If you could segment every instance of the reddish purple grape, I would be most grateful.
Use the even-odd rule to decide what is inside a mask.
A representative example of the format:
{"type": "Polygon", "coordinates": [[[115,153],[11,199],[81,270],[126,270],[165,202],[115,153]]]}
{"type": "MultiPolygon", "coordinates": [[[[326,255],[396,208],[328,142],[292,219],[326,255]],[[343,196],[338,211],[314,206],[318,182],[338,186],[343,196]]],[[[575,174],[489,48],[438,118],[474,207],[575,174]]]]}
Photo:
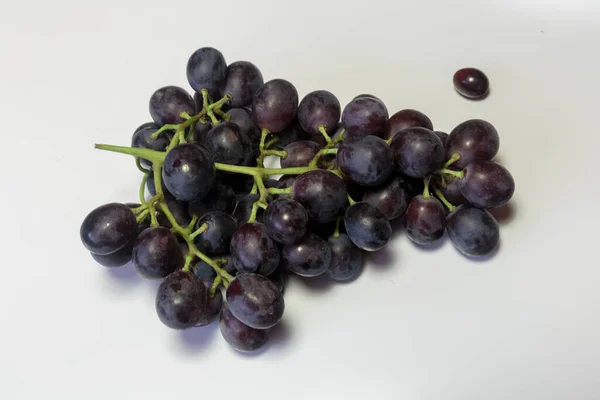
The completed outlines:
{"type": "Polygon", "coordinates": [[[109,203],[98,207],[90,212],[84,219],[80,228],[80,238],[85,248],[92,253],[100,255],[107,255],[122,249],[136,237],[138,233],[138,226],[135,215],[127,205],[119,203],[109,203]]]}
{"type": "Polygon", "coordinates": [[[361,97],[353,100],[347,104],[342,113],[342,122],[346,130],[345,137],[346,142],[358,139],[365,136],[371,135],[382,136],[388,116],[388,112],[386,107],[382,101],[373,97],[361,97]]]}
{"type": "Polygon", "coordinates": [[[345,234],[340,234],[338,237],[330,236],[327,242],[331,250],[332,258],[330,266],[324,273],[330,278],[337,281],[345,281],[353,278],[359,273],[363,265],[363,252],[353,244],[349,237],[345,234]]]}
{"type": "Polygon", "coordinates": [[[282,168],[286,168],[308,166],[312,160],[320,150],[322,146],[310,140],[303,140],[301,141],[296,141],[287,145],[283,150],[287,152],[287,156],[280,159],[280,164],[282,168]]]}
{"type": "Polygon", "coordinates": [[[425,128],[417,127],[404,129],[401,134],[394,136],[390,146],[394,154],[395,163],[400,172],[414,178],[422,178],[432,174],[443,166],[445,153],[443,144],[437,135],[432,131],[425,128]]]}
{"type": "Polygon", "coordinates": [[[443,205],[438,199],[431,197],[427,199],[422,195],[417,195],[409,203],[404,216],[404,223],[407,235],[413,242],[422,245],[432,244],[442,238],[444,233],[446,221],[446,211],[443,205]]]}
{"type": "Polygon", "coordinates": [[[158,226],[149,228],[140,233],[136,240],[132,253],[132,262],[137,273],[141,276],[147,279],[159,279],[164,278],[179,268],[183,267],[184,261],[183,253],[175,236],[170,230],[164,227],[158,226]]]}
{"type": "Polygon", "coordinates": [[[320,223],[326,223],[335,220],[337,216],[343,212],[347,202],[347,190],[341,178],[331,172],[322,170],[312,170],[301,175],[296,178],[293,185],[292,198],[300,203],[306,210],[311,218],[320,223]]]}
{"type": "Polygon", "coordinates": [[[230,94],[233,98],[231,105],[233,107],[243,107],[251,105],[253,95],[264,83],[263,77],[261,72],[256,65],[247,61],[238,61],[231,64],[227,67],[226,79],[223,91],[224,94],[230,94]]]}
{"type": "Polygon", "coordinates": [[[339,101],[334,94],[326,90],[318,90],[309,93],[303,98],[298,107],[298,120],[303,130],[312,135],[320,135],[319,127],[323,126],[327,132],[333,133],[340,119],[341,111],[341,106],[339,101]]]}
{"type": "Polygon", "coordinates": [[[499,136],[494,126],[488,122],[480,119],[472,119],[463,122],[454,128],[450,133],[445,144],[446,154],[446,158],[449,159],[456,153],[460,154],[460,159],[452,164],[452,168],[458,169],[462,169],[474,161],[490,161],[495,157],[499,149],[499,136]]]}
{"type": "Polygon", "coordinates": [[[288,81],[281,79],[274,79],[267,82],[263,85],[255,92],[252,105],[252,113],[255,123],[262,129],[266,129],[272,133],[279,133],[289,126],[293,121],[296,116],[298,104],[298,93],[296,88],[288,81]]]}
{"type": "Polygon", "coordinates": [[[219,326],[222,335],[226,342],[234,349],[241,352],[253,352],[263,347],[267,342],[270,336],[270,330],[252,328],[244,324],[235,317],[228,308],[228,304],[225,302],[221,310],[219,326]]]}
{"type": "Polygon", "coordinates": [[[193,116],[195,109],[195,104],[193,98],[188,92],[181,88],[176,86],[166,86],[155,91],[152,95],[149,102],[149,107],[150,115],[157,125],[162,126],[166,124],[177,124],[185,121],[180,115],[181,111],[193,116]]]}
{"type": "Polygon", "coordinates": [[[363,196],[361,200],[381,210],[388,220],[392,220],[401,217],[406,210],[410,197],[407,185],[405,183],[401,178],[397,177],[380,186],[369,190],[363,196]]]}
{"type": "Polygon", "coordinates": [[[330,267],[332,254],[327,242],[315,234],[311,233],[307,233],[306,235],[294,242],[290,243],[284,245],[281,252],[281,261],[282,267],[300,276],[307,277],[313,277],[324,273],[330,267]]]}
{"type": "Polygon", "coordinates": [[[429,130],[433,130],[433,125],[431,120],[426,115],[419,111],[412,109],[405,109],[399,111],[392,115],[386,123],[384,131],[384,138],[387,139],[394,137],[399,132],[407,128],[420,127],[425,128],[429,130]]]}
{"type": "Polygon", "coordinates": [[[278,246],[268,234],[265,225],[261,223],[256,222],[242,224],[233,235],[230,246],[230,252],[236,269],[240,272],[257,273],[266,276],[270,275],[278,267],[280,260],[280,252],[278,246]]]}
{"type": "Polygon", "coordinates": [[[384,140],[376,136],[371,135],[348,143],[344,143],[338,151],[337,156],[337,160],[339,167],[348,178],[362,186],[376,186],[386,181],[393,171],[394,167],[394,155],[391,149],[384,140]]]}
{"type": "Polygon", "coordinates": [[[207,291],[203,282],[192,273],[181,270],[174,272],[165,278],[161,283],[158,289],[155,302],[156,311],[162,323],[169,328],[180,330],[187,329],[196,326],[200,320],[205,309],[207,300],[207,291]]]}
{"type": "Polygon", "coordinates": [[[344,218],[344,224],[346,232],[351,241],[359,248],[366,251],[374,251],[382,249],[388,243],[391,238],[392,230],[391,224],[381,210],[365,202],[358,202],[347,208],[344,218]]]}
{"type": "Polygon", "coordinates": [[[493,208],[501,206],[507,203],[513,196],[515,189],[515,182],[510,172],[504,167],[496,162],[488,161],[475,161],[470,164],[464,169],[465,177],[459,181],[460,190],[464,197],[471,205],[481,208],[493,208]]]}
{"type": "Polygon", "coordinates": [[[498,245],[500,236],[498,223],[489,212],[469,205],[460,205],[447,217],[446,228],[448,235],[456,249],[468,256],[475,257],[479,257],[487,255],[493,251],[498,245]]]}
{"type": "Polygon", "coordinates": [[[477,99],[483,97],[488,93],[489,87],[489,79],[481,70],[474,68],[463,68],[457,71],[456,71],[453,77],[453,83],[456,91],[464,97],[471,99],[477,99]]]}
{"type": "Polygon", "coordinates": [[[306,228],[308,221],[308,214],[302,205],[295,200],[282,198],[271,202],[265,211],[264,218],[264,223],[268,233],[271,238],[280,243],[291,243],[296,241],[306,234],[306,228]]]}

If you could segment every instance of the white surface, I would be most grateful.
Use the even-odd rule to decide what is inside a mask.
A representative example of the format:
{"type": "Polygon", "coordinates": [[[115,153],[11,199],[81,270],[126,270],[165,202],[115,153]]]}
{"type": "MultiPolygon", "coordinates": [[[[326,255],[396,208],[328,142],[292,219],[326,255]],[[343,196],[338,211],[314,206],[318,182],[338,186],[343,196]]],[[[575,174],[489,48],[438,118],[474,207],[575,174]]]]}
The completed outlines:
{"type": "Polygon", "coordinates": [[[0,399],[60,398],[107,399],[223,398],[292,399],[544,400],[600,399],[600,305],[598,247],[598,140],[600,8],[597,1],[397,1],[298,1],[153,2],[104,1],[94,5],[78,1],[2,1],[0,16],[0,108],[3,144],[0,208],[3,212],[0,359],[0,399]],[[316,288],[294,280],[286,295],[285,335],[258,356],[239,356],[227,346],[216,327],[184,334],[166,329],[154,312],[154,285],[125,272],[123,278],[95,264],[79,242],[80,220],[95,206],[111,201],[136,201],[139,175],[129,157],[93,150],[95,142],[128,145],[133,129],[149,119],[147,104],[150,94],[161,85],[174,84],[188,88],[184,70],[187,59],[196,48],[209,45],[219,48],[229,62],[247,59],[259,65],[266,79],[279,77],[291,80],[302,95],[314,89],[331,89],[344,105],[355,95],[367,91],[383,98],[391,112],[412,107],[429,114],[436,128],[447,131],[467,118],[484,118],[495,124],[501,135],[500,159],[513,173],[517,183],[513,217],[501,226],[502,246],[496,257],[485,263],[470,262],[456,253],[448,240],[436,251],[420,251],[400,232],[386,254],[375,255],[360,278],[351,284],[316,288]],[[492,95],[483,102],[469,102],[456,95],[450,82],[455,69],[475,65],[487,73],[492,83],[492,95]]]}

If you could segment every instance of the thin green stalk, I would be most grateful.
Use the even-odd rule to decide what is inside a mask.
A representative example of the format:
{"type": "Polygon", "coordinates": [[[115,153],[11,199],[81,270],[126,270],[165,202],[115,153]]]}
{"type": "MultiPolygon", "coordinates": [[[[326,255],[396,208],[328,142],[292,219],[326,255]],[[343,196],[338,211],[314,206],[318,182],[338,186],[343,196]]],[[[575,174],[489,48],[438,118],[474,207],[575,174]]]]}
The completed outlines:
{"type": "Polygon", "coordinates": [[[453,176],[459,178],[459,179],[463,179],[465,175],[464,170],[458,171],[451,170],[444,168],[442,168],[435,173],[440,174],[445,174],[453,176]]]}
{"type": "Polygon", "coordinates": [[[327,133],[326,129],[324,125],[319,125],[318,128],[319,132],[322,134],[328,145],[332,144],[332,140],[328,133],[327,133]]]}
{"type": "Polygon", "coordinates": [[[436,195],[444,205],[448,208],[451,213],[456,207],[447,200],[439,188],[434,184],[433,187],[434,191],[436,195]]]}
{"type": "Polygon", "coordinates": [[[139,189],[139,197],[140,203],[142,206],[146,205],[145,194],[145,188],[148,180],[150,176],[150,172],[146,171],[143,178],[142,179],[139,189]]]}
{"type": "Polygon", "coordinates": [[[431,176],[428,176],[422,179],[424,179],[424,184],[423,197],[426,199],[430,199],[431,197],[429,189],[430,179],[431,181],[431,176]]]}
{"type": "Polygon", "coordinates": [[[190,234],[188,237],[189,240],[193,240],[199,235],[207,231],[209,227],[210,226],[206,223],[205,222],[202,226],[190,234]]]}
{"type": "Polygon", "coordinates": [[[450,159],[444,164],[442,168],[447,168],[457,161],[461,158],[460,154],[455,152],[456,153],[453,153],[450,159]]]}

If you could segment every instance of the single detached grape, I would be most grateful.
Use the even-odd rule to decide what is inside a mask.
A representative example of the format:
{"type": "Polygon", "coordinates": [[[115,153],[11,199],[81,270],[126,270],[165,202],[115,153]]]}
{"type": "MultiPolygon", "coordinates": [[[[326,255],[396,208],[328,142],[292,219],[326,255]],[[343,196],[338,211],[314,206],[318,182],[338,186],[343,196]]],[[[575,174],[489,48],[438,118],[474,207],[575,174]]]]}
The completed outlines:
{"type": "Polygon", "coordinates": [[[152,95],[149,102],[149,107],[150,115],[157,125],[161,126],[167,124],[177,124],[185,121],[180,115],[181,111],[193,116],[195,109],[195,104],[193,98],[188,92],[181,88],[176,86],[166,86],[155,91],[152,95]]]}
{"type": "Polygon", "coordinates": [[[394,168],[394,156],[391,149],[384,140],[376,136],[371,135],[348,143],[344,143],[338,151],[337,156],[337,160],[339,167],[349,179],[363,186],[375,186],[384,183],[392,173],[394,168]]]}
{"type": "Polygon", "coordinates": [[[264,216],[264,222],[267,232],[271,238],[280,243],[289,243],[294,242],[301,238],[306,232],[306,228],[308,221],[308,214],[302,205],[296,201],[291,199],[281,198],[271,202],[266,209],[264,216]]]}
{"type": "Polygon", "coordinates": [[[310,140],[311,136],[303,130],[298,121],[296,117],[290,125],[286,128],[278,135],[279,139],[274,145],[275,148],[282,149],[291,143],[298,141],[305,140],[310,140]]]}
{"type": "Polygon", "coordinates": [[[298,120],[303,130],[312,135],[321,135],[318,127],[323,126],[327,132],[333,133],[335,130],[340,119],[341,111],[341,106],[339,101],[335,95],[328,91],[324,90],[318,90],[309,93],[303,98],[298,107],[298,120]]]}
{"type": "Polygon", "coordinates": [[[341,178],[331,172],[322,170],[314,170],[305,173],[297,177],[294,182],[292,192],[292,198],[300,203],[306,210],[311,218],[320,223],[326,223],[335,220],[337,216],[343,212],[347,202],[347,190],[341,178]]]}
{"type": "Polygon", "coordinates": [[[158,226],[149,228],[140,233],[136,240],[132,253],[132,262],[137,273],[141,276],[147,279],[160,279],[166,277],[177,269],[183,267],[184,261],[183,253],[175,236],[170,230],[164,227],[158,226]]]}
{"type": "Polygon", "coordinates": [[[190,57],[188,61],[186,71],[189,84],[196,92],[200,92],[204,89],[207,89],[210,95],[215,99],[221,96],[222,90],[226,80],[227,72],[227,65],[223,54],[219,51],[211,47],[204,47],[195,51],[190,57]]]}
{"type": "Polygon", "coordinates": [[[361,250],[353,244],[349,237],[345,234],[340,234],[338,237],[330,236],[327,242],[331,250],[332,258],[330,266],[325,272],[325,274],[335,281],[345,281],[353,278],[359,273],[363,265],[363,254],[361,250]]]}
{"type": "Polygon", "coordinates": [[[207,298],[207,291],[203,282],[192,273],[181,270],[172,273],[163,280],[160,285],[157,292],[155,303],[156,310],[160,320],[165,325],[170,328],[180,330],[190,328],[196,325],[200,319],[206,306],[207,298]]]}
{"type": "Polygon", "coordinates": [[[415,127],[403,130],[401,135],[395,135],[389,147],[393,150],[395,163],[400,172],[414,178],[422,178],[432,174],[437,170],[441,168],[444,162],[445,153],[443,144],[437,135],[432,131],[425,128],[415,127]]]}
{"type": "Polygon", "coordinates": [[[456,249],[468,256],[475,257],[484,256],[492,252],[496,247],[499,242],[499,227],[497,222],[489,212],[469,205],[460,205],[447,217],[446,228],[448,235],[456,249]]]}
{"type": "Polygon", "coordinates": [[[166,186],[171,193],[177,198],[183,201],[195,201],[202,200],[212,189],[215,178],[215,169],[211,155],[204,147],[193,143],[187,144],[180,144],[169,151],[165,157],[162,175],[166,186]]]}
{"type": "Polygon", "coordinates": [[[278,133],[282,131],[291,124],[296,116],[298,104],[298,92],[294,85],[286,80],[280,79],[275,79],[265,83],[254,94],[252,106],[252,112],[255,123],[262,129],[266,129],[273,133],[278,133]]]}
{"type": "Polygon", "coordinates": [[[203,215],[196,223],[196,229],[198,229],[207,223],[208,228],[202,233],[195,237],[195,242],[202,245],[208,253],[215,254],[223,254],[228,252],[233,235],[237,228],[237,223],[233,217],[223,212],[217,211],[213,211],[203,215]]]}
{"type": "Polygon", "coordinates": [[[345,137],[346,142],[358,139],[365,136],[371,135],[382,136],[386,122],[388,118],[388,112],[386,107],[382,101],[373,97],[361,97],[353,100],[347,104],[342,113],[342,122],[346,130],[345,137]]]}
{"type": "Polygon", "coordinates": [[[308,233],[298,240],[284,245],[281,252],[281,263],[282,267],[300,276],[307,277],[314,277],[322,274],[331,266],[332,253],[327,242],[320,237],[313,233],[308,233]]]}
{"type": "Polygon", "coordinates": [[[213,283],[212,279],[201,279],[206,289],[206,305],[202,314],[199,320],[196,324],[196,326],[205,326],[211,323],[217,319],[221,310],[223,306],[223,298],[222,294],[220,290],[215,290],[214,296],[210,297],[209,291],[211,288],[213,283]]]}
{"type": "MultiPolygon", "coordinates": [[[[152,140],[151,135],[159,129],[152,126],[147,127],[139,130],[132,136],[131,147],[138,148],[146,148],[158,151],[165,151],[171,141],[165,133],[160,134],[158,138],[152,140]]],[[[152,170],[152,163],[145,159],[141,158],[140,163],[145,169],[152,170]]]]}
{"type": "Polygon", "coordinates": [[[489,79],[481,70],[474,68],[463,68],[457,71],[456,71],[453,77],[453,83],[456,91],[464,97],[471,99],[475,99],[483,97],[488,93],[489,87],[489,79]]]}
{"type": "MultiPolygon", "coordinates": [[[[190,224],[191,220],[191,216],[189,215],[188,208],[189,208],[188,203],[176,200],[169,200],[166,204],[176,221],[180,226],[185,227],[190,224]]],[[[157,213],[157,219],[160,225],[167,228],[171,228],[173,227],[171,223],[163,212],[159,210],[157,213]]]]}
{"type": "Polygon", "coordinates": [[[210,130],[204,140],[204,144],[212,155],[214,162],[236,165],[243,165],[251,153],[251,146],[250,139],[243,134],[238,126],[231,122],[222,122],[210,130]]]}
{"type": "Polygon", "coordinates": [[[282,168],[286,168],[308,166],[312,160],[320,150],[323,147],[311,140],[302,140],[300,141],[296,141],[287,145],[284,149],[287,153],[286,157],[280,159],[280,164],[282,168]]]}
{"type": "Polygon", "coordinates": [[[380,186],[370,189],[364,194],[361,200],[381,210],[388,220],[392,220],[401,217],[406,210],[410,197],[408,187],[404,181],[398,177],[396,177],[380,186]]]}
{"type": "Polygon", "coordinates": [[[231,214],[235,208],[236,204],[236,195],[232,188],[217,181],[210,192],[206,196],[206,197],[199,201],[189,202],[188,211],[191,216],[196,215],[200,217],[211,211],[219,211],[231,214]]]}
{"type": "Polygon", "coordinates": [[[460,154],[460,159],[452,164],[452,168],[458,169],[462,169],[474,161],[490,161],[495,157],[499,149],[499,136],[494,126],[488,122],[480,119],[473,119],[462,122],[451,131],[445,144],[446,152],[446,158],[449,159],[456,153],[460,154]]]}
{"type": "Polygon", "coordinates": [[[465,177],[459,181],[460,190],[464,197],[471,205],[481,208],[493,208],[501,206],[507,203],[513,196],[515,189],[515,183],[514,179],[508,170],[500,164],[490,161],[475,161],[470,164],[464,169],[465,177]]]}
{"type": "Polygon", "coordinates": [[[230,311],[226,302],[225,302],[221,310],[219,326],[222,335],[226,342],[236,350],[242,352],[252,352],[257,350],[264,346],[268,341],[270,332],[269,330],[252,328],[244,324],[235,317],[230,311]]]}
{"type": "Polygon", "coordinates": [[[231,63],[227,68],[227,75],[223,93],[232,95],[233,99],[231,107],[243,107],[250,106],[252,101],[253,95],[264,83],[263,77],[261,72],[256,65],[247,61],[239,61],[231,63]]]}
{"type": "Polygon", "coordinates": [[[234,265],[239,272],[246,272],[257,273],[266,276],[270,275],[278,267],[280,260],[280,253],[277,245],[268,234],[265,225],[255,222],[253,223],[244,223],[237,229],[233,235],[230,246],[230,252],[232,256],[234,265]]]}
{"type": "Polygon", "coordinates": [[[119,203],[109,203],[98,207],[90,212],[84,219],[80,228],[80,237],[85,248],[91,252],[100,255],[107,255],[115,252],[126,246],[138,233],[138,227],[135,215],[127,205],[119,203]]]}
{"type": "Polygon", "coordinates": [[[239,320],[246,325],[256,329],[267,329],[278,323],[281,319],[284,313],[285,305],[283,295],[272,281],[262,275],[251,273],[240,273],[231,281],[226,290],[225,298],[231,313],[239,320]]]}
{"type": "Polygon", "coordinates": [[[446,211],[442,203],[434,197],[426,198],[422,195],[416,195],[410,202],[404,216],[404,220],[407,236],[414,242],[421,245],[431,244],[442,238],[444,233],[446,220],[446,211]]]}
{"type": "Polygon", "coordinates": [[[358,202],[347,208],[344,218],[344,223],[347,235],[354,244],[359,248],[366,251],[375,251],[381,249],[389,242],[392,232],[391,224],[381,210],[365,202],[358,202]]]}
{"type": "Polygon", "coordinates": [[[412,109],[405,109],[399,111],[392,115],[386,123],[384,131],[384,138],[387,139],[394,137],[399,132],[408,128],[421,127],[429,130],[433,130],[433,124],[429,117],[419,111],[412,109]]]}

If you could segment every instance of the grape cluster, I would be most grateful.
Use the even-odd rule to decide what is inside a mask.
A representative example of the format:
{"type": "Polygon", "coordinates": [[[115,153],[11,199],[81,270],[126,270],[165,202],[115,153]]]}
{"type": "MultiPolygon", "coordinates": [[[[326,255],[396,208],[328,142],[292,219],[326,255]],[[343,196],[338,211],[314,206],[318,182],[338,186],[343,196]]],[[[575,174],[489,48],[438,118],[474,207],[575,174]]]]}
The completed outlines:
{"type": "Polygon", "coordinates": [[[156,294],[156,312],[161,322],[171,329],[191,329],[218,321],[223,338],[237,351],[254,351],[264,346],[286,310],[283,294],[287,274],[308,278],[324,275],[335,281],[347,281],[357,276],[363,267],[364,254],[382,249],[390,242],[393,220],[403,221],[407,236],[417,245],[429,245],[447,235],[460,252],[473,258],[489,255],[499,242],[499,226],[489,210],[508,203],[516,187],[510,172],[494,160],[499,148],[499,135],[488,121],[473,119],[459,124],[448,134],[434,130],[431,119],[417,110],[403,109],[390,116],[384,101],[371,94],[358,95],[343,107],[337,97],[327,90],[316,90],[300,98],[294,85],[283,78],[265,81],[259,69],[247,60],[227,64],[221,51],[207,46],[192,53],[187,65],[187,77],[194,94],[174,85],[157,89],[148,101],[151,120],[135,129],[130,146],[96,144],[96,148],[133,156],[143,176],[139,191],[139,203],[112,203],[99,206],[85,217],[80,229],[81,242],[97,263],[107,267],[120,267],[130,262],[142,278],[161,281],[156,294]],[[280,168],[266,168],[265,158],[279,159],[280,168]]]}

